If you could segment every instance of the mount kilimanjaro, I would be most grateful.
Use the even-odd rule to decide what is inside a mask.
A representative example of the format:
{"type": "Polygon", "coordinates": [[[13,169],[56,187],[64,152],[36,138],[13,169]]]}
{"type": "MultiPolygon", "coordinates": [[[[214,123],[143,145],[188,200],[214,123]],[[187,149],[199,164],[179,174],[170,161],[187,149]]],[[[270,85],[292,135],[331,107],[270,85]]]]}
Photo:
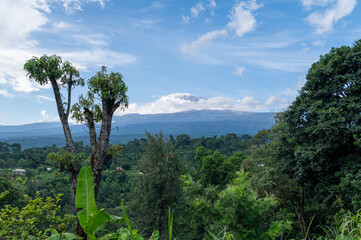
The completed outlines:
{"type": "MultiPolygon", "coordinates": [[[[125,143],[136,138],[140,138],[145,136],[145,131],[152,133],[156,133],[161,131],[166,135],[171,135],[176,136],[180,134],[187,134],[191,137],[212,136],[220,136],[229,133],[235,133],[239,135],[246,134],[254,135],[260,130],[270,128],[274,123],[274,119],[275,113],[267,112],[243,112],[224,110],[193,110],[184,112],[161,114],[148,114],[144,115],[138,114],[129,114],[121,116],[114,116],[112,126],[111,143],[125,143]]],[[[41,147],[52,145],[63,146],[65,142],[60,122],[41,122],[17,126],[0,126],[0,142],[15,143],[20,143],[22,148],[41,147]]],[[[72,133],[75,141],[82,141],[86,144],[90,144],[86,125],[71,125],[72,133]]]]}

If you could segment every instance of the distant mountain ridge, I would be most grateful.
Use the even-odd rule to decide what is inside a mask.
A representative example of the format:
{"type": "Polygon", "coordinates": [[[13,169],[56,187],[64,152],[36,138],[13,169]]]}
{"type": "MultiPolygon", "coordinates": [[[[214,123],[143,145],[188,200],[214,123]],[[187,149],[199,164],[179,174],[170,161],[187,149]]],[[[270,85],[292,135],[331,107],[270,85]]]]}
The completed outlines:
{"type": "MultiPolygon", "coordinates": [[[[223,135],[228,133],[245,134],[253,135],[260,130],[270,128],[274,123],[274,119],[275,113],[267,112],[240,112],[225,110],[193,110],[191,111],[162,114],[149,114],[145,115],[135,114],[128,114],[121,116],[114,116],[113,119],[111,139],[111,143],[125,143],[136,138],[144,137],[145,131],[152,133],[161,131],[166,135],[172,135],[187,134],[192,137],[223,135]]],[[[62,129],[60,122],[43,122],[41,123],[35,123],[17,126],[0,126],[0,141],[5,142],[12,143],[16,142],[21,144],[23,148],[38,147],[55,144],[59,146],[65,145],[65,142],[62,129]]],[[[72,133],[75,141],[82,141],[87,144],[89,144],[87,132],[87,127],[83,125],[71,125],[72,133]]]]}

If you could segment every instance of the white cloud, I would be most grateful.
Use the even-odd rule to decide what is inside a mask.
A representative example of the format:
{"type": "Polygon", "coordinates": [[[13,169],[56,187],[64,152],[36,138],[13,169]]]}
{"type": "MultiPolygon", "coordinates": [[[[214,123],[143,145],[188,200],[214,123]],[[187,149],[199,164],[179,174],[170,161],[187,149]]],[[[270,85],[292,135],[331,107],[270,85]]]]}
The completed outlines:
{"type": "Polygon", "coordinates": [[[284,107],[288,104],[288,100],[279,96],[272,96],[263,103],[261,101],[249,96],[247,96],[241,99],[233,99],[221,97],[216,97],[208,99],[195,96],[188,93],[176,93],[165,96],[162,96],[153,102],[142,104],[131,103],[126,111],[116,111],[116,115],[121,115],[133,113],[144,114],[172,113],[193,110],[221,110],[244,111],[268,111],[272,108],[284,107]]]}
{"type": "Polygon", "coordinates": [[[305,84],[306,83],[306,79],[305,77],[300,75],[296,84],[296,87],[297,91],[302,89],[302,88],[305,84]]]}
{"type": "Polygon", "coordinates": [[[188,53],[191,54],[210,42],[214,39],[221,36],[227,36],[227,31],[225,30],[215,30],[217,31],[212,31],[202,35],[198,39],[193,42],[189,44],[183,44],[181,49],[184,53],[188,53]]]}
{"type": "Polygon", "coordinates": [[[82,9],[81,5],[81,1],[79,0],[61,0],[64,8],[67,14],[73,14],[77,11],[81,11],[82,9]]]}
{"type": "Polygon", "coordinates": [[[164,8],[164,5],[161,3],[157,1],[154,1],[151,6],[152,9],[160,9],[164,8]]]}
{"type": "Polygon", "coordinates": [[[105,6],[105,2],[109,1],[107,0],[85,0],[88,2],[98,2],[101,6],[103,9],[105,6]]]}
{"type": "Polygon", "coordinates": [[[73,14],[77,11],[81,11],[82,10],[82,6],[85,2],[89,3],[87,2],[95,3],[99,3],[102,8],[106,7],[105,6],[105,2],[109,0],[61,0],[63,6],[67,14],[73,14]]]}
{"type": "Polygon", "coordinates": [[[138,27],[145,28],[154,28],[158,22],[162,21],[158,19],[138,19],[132,23],[134,24],[134,25],[138,27]]]}
{"type": "Polygon", "coordinates": [[[190,17],[188,16],[182,15],[182,22],[185,24],[189,24],[190,22],[190,17]]]}
{"type": "Polygon", "coordinates": [[[107,41],[105,36],[101,34],[90,34],[86,35],[82,34],[75,34],[77,35],[73,35],[73,39],[74,38],[82,44],[88,44],[96,46],[104,46],[108,45],[107,41]]]}
{"type": "Polygon", "coordinates": [[[236,69],[238,70],[235,71],[235,75],[240,76],[242,75],[245,70],[244,68],[240,67],[236,69]]]}
{"type": "Polygon", "coordinates": [[[274,96],[270,96],[266,101],[264,104],[266,106],[271,107],[276,105],[280,105],[282,109],[283,108],[284,108],[288,106],[289,104],[290,106],[290,100],[285,98],[280,97],[282,96],[276,95],[274,96]]]}
{"type": "Polygon", "coordinates": [[[47,13],[50,13],[51,12],[50,8],[49,1],[45,0],[36,0],[33,4],[34,8],[39,9],[47,13]]]}
{"type": "Polygon", "coordinates": [[[324,0],[318,3],[315,1],[310,1],[312,0],[307,1],[303,0],[303,5],[309,9],[314,6],[328,6],[328,8],[322,12],[316,11],[313,12],[306,18],[310,25],[314,27],[317,34],[323,34],[332,31],[334,24],[344,17],[352,13],[357,3],[356,0],[332,0],[334,1],[328,0],[324,0]],[[332,3],[330,7],[330,3],[332,3]]]}
{"type": "Polygon", "coordinates": [[[12,98],[13,96],[14,95],[10,93],[5,89],[0,89],[0,95],[3,95],[1,96],[12,98]]]}
{"type": "Polygon", "coordinates": [[[40,122],[58,122],[60,121],[58,116],[49,116],[46,112],[46,110],[42,110],[41,113],[42,118],[40,122]]]}
{"type": "MultiPolygon", "coordinates": [[[[263,6],[263,4],[257,4],[255,0],[251,0],[247,2],[242,1],[234,6],[229,17],[231,21],[228,24],[228,29],[222,30],[216,30],[206,33],[201,36],[196,40],[189,44],[183,44],[180,49],[185,53],[192,54],[194,53],[203,46],[219,36],[228,36],[228,30],[234,30],[237,36],[241,37],[246,33],[253,30],[256,26],[256,18],[252,15],[252,11],[256,10],[263,6]]],[[[215,1],[210,1],[210,6],[216,6],[215,1]]],[[[188,20],[183,15],[183,21],[188,20]]],[[[204,21],[210,23],[210,21],[208,18],[204,21]]]]}
{"type": "Polygon", "coordinates": [[[214,0],[208,0],[209,2],[209,7],[211,8],[215,8],[216,6],[216,1],[214,0]]]}
{"type": "MultiPolygon", "coordinates": [[[[193,18],[199,17],[198,16],[199,14],[206,11],[206,8],[210,10],[210,15],[213,16],[214,16],[214,10],[216,7],[216,1],[214,0],[208,0],[208,5],[204,6],[203,2],[199,2],[195,5],[190,8],[190,13],[193,18]]],[[[184,24],[185,22],[187,25],[190,21],[190,17],[188,16],[183,15],[182,18],[184,24]]],[[[206,22],[209,21],[207,17],[206,22]]]]}
{"type": "Polygon", "coordinates": [[[306,59],[295,59],[291,57],[288,58],[290,59],[282,59],[281,57],[275,56],[271,57],[271,55],[269,56],[265,56],[264,58],[260,59],[253,59],[249,61],[257,65],[261,66],[266,69],[279,70],[289,72],[299,72],[303,71],[308,68],[310,64],[311,63],[304,60],[306,59]]]}
{"type": "Polygon", "coordinates": [[[209,7],[211,11],[210,12],[211,16],[214,16],[215,15],[214,10],[216,7],[216,1],[214,0],[208,0],[209,2],[208,7],[209,7]]]}
{"type": "Polygon", "coordinates": [[[229,17],[231,21],[228,24],[229,29],[234,30],[239,37],[243,36],[246,33],[254,30],[256,26],[257,22],[252,12],[258,9],[264,5],[262,4],[258,4],[257,5],[256,0],[251,0],[247,2],[242,1],[238,4],[234,6],[230,13],[229,17]]]}
{"type": "Polygon", "coordinates": [[[61,30],[69,28],[71,25],[65,22],[61,21],[60,21],[58,22],[57,22],[53,24],[54,29],[61,30]]]}
{"type": "Polygon", "coordinates": [[[4,47],[6,46],[13,47],[31,47],[35,45],[37,41],[32,41],[28,38],[31,32],[39,30],[48,20],[44,14],[42,9],[46,9],[45,5],[39,1],[33,0],[19,0],[17,1],[0,1],[0,37],[0,45],[4,47]]]}
{"type": "Polygon", "coordinates": [[[318,40],[313,42],[313,46],[323,47],[326,42],[325,40],[318,40]]]}
{"type": "Polygon", "coordinates": [[[71,62],[81,70],[86,71],[88,70],[88,67],[99,67],[104,65],[110,67],[119,66],[133,63],[137,60],[136,56],[125,53],[108,50],[98,49],[94,49],[92,50],[88,50],[68,52],[64,52],[59,54],[64,59],[68,60],[71,62]]]}
{"type": "Polygon", "coordinates": [[[324,6],[332,2],[335,2],[335,0],[301,0],[303,6],[307,8],[310,8],[316,6],[324,6]]]}
{"type": "Polygon", "coordinates": [[[16,91],[27,92],[36,91],[40,88],[38,85],[27,80],[23,68],[24,62],[36,54],[35,48],[38,43],[30,38],[31,32],[38,31],[48,22],[48,20],[45,14],[50,12],[50,7],[47,0],[19,0],[17,1],[0,1],[0,54],[0,83],[9,85],[16,91]]]}
{"type": "Polygon", "coordinates": [[[190,9],[192,17],[196,17],[203,11],[205,11],[205,9],[203,5],[203,2],[199,2],[194,6],[190,8],[192,9],[190,9]]]}
{"type": "Polygon", "coordinates": [[[40,87],[38,84],[30,81],[26,78],[26,74],[23,68],[24,63],[28,60],[34,55],[38,55],[36,51],[30,51],[26,49],[20,49],[4,48],[0,47],[0,83],[3,84],[9,85],[16,91],[23,92],[27,92],[38,91],[40,87]]]}
{"type": "Polygon", "coordinates": [[[41,100],[45,100],[53,102],[54,102],[56,101],[52,98],[47,96],[40,95],[37,95],[37,99],[40,101],[41,100]]]}

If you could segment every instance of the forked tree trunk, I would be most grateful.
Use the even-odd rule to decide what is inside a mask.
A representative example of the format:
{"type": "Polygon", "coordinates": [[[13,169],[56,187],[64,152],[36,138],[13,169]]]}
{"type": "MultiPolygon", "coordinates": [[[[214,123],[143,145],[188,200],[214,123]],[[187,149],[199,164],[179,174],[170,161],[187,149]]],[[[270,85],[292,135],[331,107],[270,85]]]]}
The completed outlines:
{"type": "MultiPolygon", "coordinates": [[[[70,129],[68,121],[68,119],[70,108],[70,96],[68,96],[68,105],[67,112],[64,111],[63,103],[62,100],[59,88],[55,78],[50,78],[50,82],[51,82],[57,107],[58,113],[62,126],[66,142],[68,152],[74,154],[76,153],[75,146],[70,129]]],[[[74,196],[75,198],[76,196],[76,189],[79,172],[79,169],[77,165],[73,160],[71,163],[70,161],[69,168],[71,173],[72,185],[74,196]]],[[[76,231],[77,234],[85,239],[87,239],[85,233],[81,227],[78,219],[77,218],[76,231]]],[[[68,94],[72,94],[69,91],[68,94]]],[[[77,209],[77,213],[79,210],[81,209],[77,209]]],[[[71,88],[71,86],[68,87],[71,88]]]]}

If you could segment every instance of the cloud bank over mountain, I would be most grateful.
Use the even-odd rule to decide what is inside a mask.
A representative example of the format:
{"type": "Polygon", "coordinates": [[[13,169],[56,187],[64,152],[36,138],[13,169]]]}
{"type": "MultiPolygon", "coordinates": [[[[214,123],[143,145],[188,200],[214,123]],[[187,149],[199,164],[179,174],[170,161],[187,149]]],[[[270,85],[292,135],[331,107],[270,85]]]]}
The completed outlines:
{"type": "Polygon", "coordinates": [[[289,101],[281,96],[272,96],[262,103],[261,101],[249,96],[238,99],[234,99],[222,97],[205,98],[186,93],[174,93],[166,96],[161,96],[156,100],[152,102],[142,104],[130,103],[129,107],[126,111],[122,112],[118,110],[115,115],[121,115],[134,113],[143,114],[148,114],[171,113],[188,111],[193,110],[220,110],[243,111],[269,111],[280,106],[284,108],[289,105],[289,101]]]}

